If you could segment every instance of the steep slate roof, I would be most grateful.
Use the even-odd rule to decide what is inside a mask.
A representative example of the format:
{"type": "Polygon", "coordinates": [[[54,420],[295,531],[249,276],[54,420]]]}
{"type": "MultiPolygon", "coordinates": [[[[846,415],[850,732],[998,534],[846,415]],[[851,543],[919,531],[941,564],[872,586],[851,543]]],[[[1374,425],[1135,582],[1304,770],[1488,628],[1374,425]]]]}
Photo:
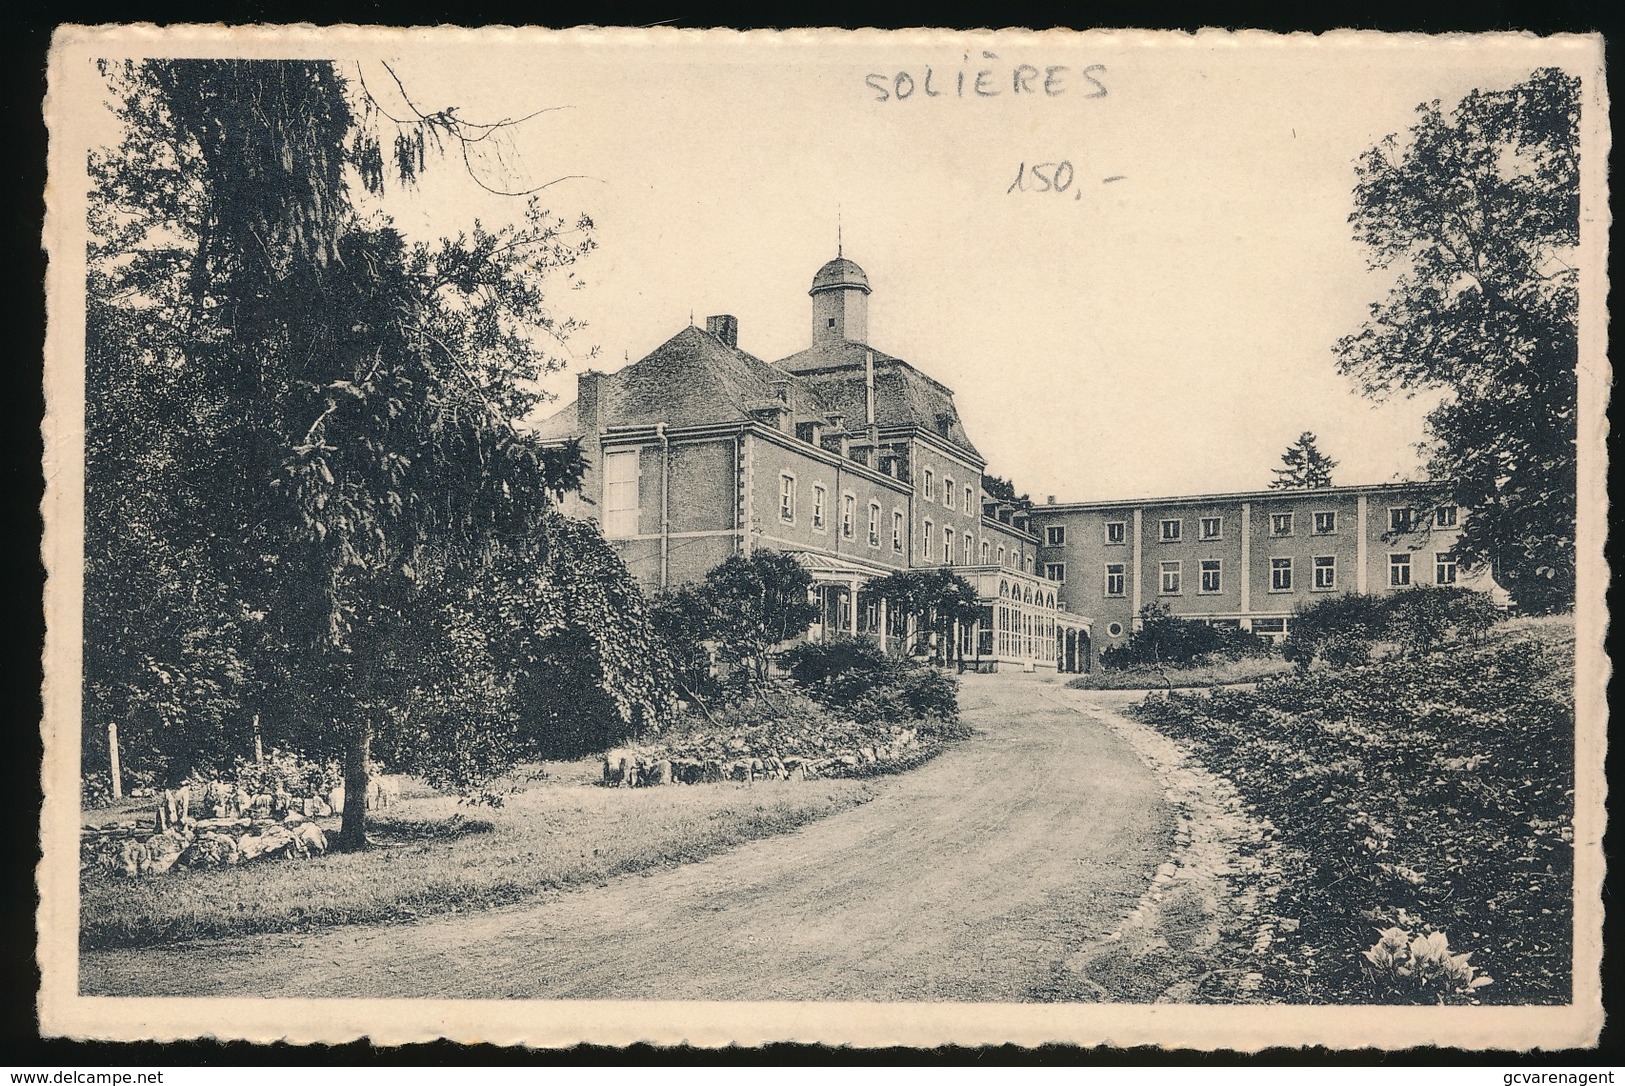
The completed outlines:
{"type": "Polygon", "coordinates": [[[874,350],[876,421],[880,427],[912,426],[940,436],[977,459],[983,459],[967,435],[955,407],[951,390],[915,369],[911,364],[860,343],[848,342],[821,344],[779,360],[776,366],[800,377],[816,389],[828,412],[843,414],[849,427],[862,427],[866,416],[865,353],[874,350]],[[938,426],[938,418],[946,416],[950,422],[945,436],[938,426]]]}
{"type": "MultiPolygon", "coordinates": [[[[599,408],[599,426],[667,425],[674,427],[732,421],[748,417],[749,409],[776,402],[775,383],[788,383],[791,406],[798,414],[822,415],[828,412],[811,386],[780,368],[721,342],[703,329],[688,326],[636,363],[602,377],[599,408]]],[[[542,439],[579,436],[577,406],[574,402],[535,426],[534,431],[542,439]]]]}

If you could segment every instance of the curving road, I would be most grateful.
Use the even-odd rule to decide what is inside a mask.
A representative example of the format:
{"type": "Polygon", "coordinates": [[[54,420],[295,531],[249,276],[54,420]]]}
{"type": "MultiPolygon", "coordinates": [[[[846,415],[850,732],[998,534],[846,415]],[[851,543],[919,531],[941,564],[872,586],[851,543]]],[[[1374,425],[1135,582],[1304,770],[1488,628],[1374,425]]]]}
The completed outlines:
{"type": "Polygon", "coordinates": [[[1062,963],[1129,914],[1170,848],[1173,824],[1158,781],[1104,723],[1111,699],[1062,688],[1051,677],[1001,675],[965,677],[961,705],[979,733],[921,768],[887,782],[881,795],[861,807],[699,862],[561,895],[545,902],[401,925],[352,927],[316,934],[266,936],[153,950],[89,952],[80,961],[82,994],[227,995],[612,999],[1011,1001],[1079,998],[1062,963]]]}

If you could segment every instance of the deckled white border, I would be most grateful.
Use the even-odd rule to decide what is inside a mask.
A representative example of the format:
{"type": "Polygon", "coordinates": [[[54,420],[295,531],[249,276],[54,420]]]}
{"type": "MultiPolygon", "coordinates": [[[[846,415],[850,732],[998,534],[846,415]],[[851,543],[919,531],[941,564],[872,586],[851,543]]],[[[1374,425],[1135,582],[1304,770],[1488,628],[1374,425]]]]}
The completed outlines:
{"type": "MultiPolygon", "coordinates": [[[[1575,1003],[1565,1008],[1261,1007],[1251,1006],[772,1003],[88,998],[77,996],[78,759],[82,630],[85,164],[72,134],[80,117],[63,93],[66,68],[98,56],[261,56],[327,58],[356,45],[405,49],[477,40],[557,49],[634,44],[660,50],[869,45],[885,36],[898,45],[937,44],[944,31],[775,31],[487,28],[141,27],[59,28],[51,52],[46,116],[51,132],[45,241],[50,257],[46,380],[44,546],[46,569],[45,746],[40,899],[41,1030],[47,1035],[117,1040],[199,1038],[338,1043],[365,1037],[384,1045],[435,1039],[549,1047],[587,1042],[752,1046],[781,1041],[880,1046],[1073,1043],[1251,1050],[1282,1045],[1391,1048],[1434,1045],[1481,1049],[1567,1048],[1594,1044],[1602,1022],[1600,974],[1607,681],[1604,542],[1607,526],[1606,407],[1611,375],[1606,352],[1607,102],[1600,36],[1502,34],[1437,36],[1341,31],[1316,36],[1247,32],[1089,31],[1087,41],[1161,49],[1412,48],[1421,40],[1444,61],[1477,55],[1527,55],[1529,64],[1556,63],[1583,76],[1582,250],[1590,255],[1581,270],[1578,675],[1575,1003]]],[[[951,31],[954,43],[981,45],[1074,37],[1075,31],[951,31]]]]}

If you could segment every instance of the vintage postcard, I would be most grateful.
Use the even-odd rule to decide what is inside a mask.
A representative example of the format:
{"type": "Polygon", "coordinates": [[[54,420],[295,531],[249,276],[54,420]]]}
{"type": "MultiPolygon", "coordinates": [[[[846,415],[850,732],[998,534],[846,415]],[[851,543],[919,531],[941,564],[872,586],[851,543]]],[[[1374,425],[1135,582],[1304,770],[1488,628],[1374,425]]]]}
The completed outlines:
{"type": "Polygon", "coordinates": [[[1099,1045],[1564,1048],[1597,1043],[1604,855],[1607,101],[1600,36],[1100,32],[532,30],[63,27],[50,57],[45,555],[49,571],[39,1009],[46,1034],[90,1038],[577,1044],[1099,1045]]]}

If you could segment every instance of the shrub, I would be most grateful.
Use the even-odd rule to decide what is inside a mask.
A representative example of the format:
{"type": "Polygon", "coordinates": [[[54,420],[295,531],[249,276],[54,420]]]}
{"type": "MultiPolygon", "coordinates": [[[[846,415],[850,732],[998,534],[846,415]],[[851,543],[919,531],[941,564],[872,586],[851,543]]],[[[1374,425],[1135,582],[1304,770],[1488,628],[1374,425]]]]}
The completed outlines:
{"type": "MultiPolygon", "coordinates": [[[[312,759],[296,752],[272,749],[261,762],[239,758],[229,776],[224,778],[252,795],[282,793],[298,796],[324,796],[344,780],[338,762],[312,759]]],[[[208,778],[200,774],[190,779],[189,784],[204,783],[208,778]]]]}
{"type": "Polygon", "coordinates": [[[1451,640],[1478,641],[1503,615],[1486,593],[1455,587],[1414,586],[1386,597],[1356,594],[1331,597],[1299,608],[1292,621],[1292,633],[1282,645],[1283,657],[1305,669],[1317,658],[1337,668],[1368,663],[1376,641],[1394,640],[1413,652],[1428,652],[1451,640]]]}
{"type": "Polygon", "coordinates": [[[1267,655],[1273,650],[1267,641],[1243,630],[1211,626],[1203,622],[1173,616],[1163,605],[1151,604],[1141,609],[1139,626],[1125,643],[1107,649],[1101,655],[1102,666],[1109,669],[1165,665],[1188,668],[1214,656],[1231,659],[1267,655]]]}
{"type": "Polygon", "coordinates": [[[1428,652],[1449,640],[1476,641],[1504,616],[1486,593],[1455,587],[1427,587],[1417,586],[1397,592],[1386,600],[1387,634],[1414,652],[1428,652]]]}
{"type": "Polygon", "coordinates": [[[822,644],[802,643],[779,657],[791,680],[822,704],[850,713],[856,719],[871,723],[938,718],[951,721],[957,717],[957,681],[927,664],[881,653],[876,646],[865,640],[845,639],[822,644]]]}

